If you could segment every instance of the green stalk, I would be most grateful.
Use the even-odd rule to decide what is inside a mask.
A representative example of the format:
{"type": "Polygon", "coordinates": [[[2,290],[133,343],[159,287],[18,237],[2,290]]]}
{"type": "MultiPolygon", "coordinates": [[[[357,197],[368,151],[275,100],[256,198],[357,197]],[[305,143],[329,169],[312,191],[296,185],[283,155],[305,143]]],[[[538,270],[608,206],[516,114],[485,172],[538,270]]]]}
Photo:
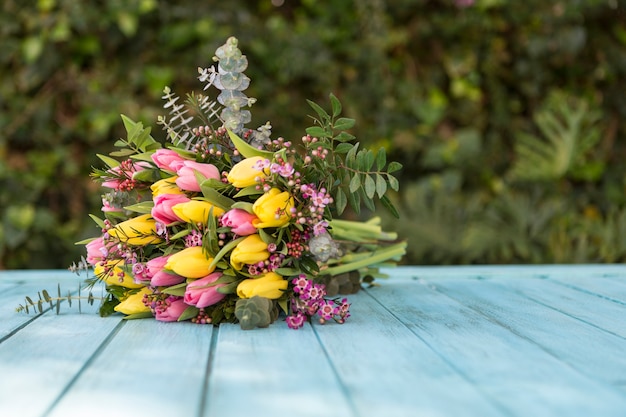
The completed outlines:
{"type": "Polygon", "coordinates": [[[366,267],[394,258],[398,258],[405,254],[407,245],[406,240],[387,247],[381,250],[372,253],[371,256],[364,259],[360,259],[356,261],[328,268],[320,272],[325,274],[336,275],[366,267]]]}

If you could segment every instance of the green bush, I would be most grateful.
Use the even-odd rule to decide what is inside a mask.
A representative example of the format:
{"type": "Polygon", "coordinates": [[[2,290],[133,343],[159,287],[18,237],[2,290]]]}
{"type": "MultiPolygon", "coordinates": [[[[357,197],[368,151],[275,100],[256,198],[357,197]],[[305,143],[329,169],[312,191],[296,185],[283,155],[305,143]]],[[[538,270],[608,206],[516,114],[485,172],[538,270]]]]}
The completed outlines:
{"type": "Polygon", "coordinates": [[[112,0],[107,2],[62,0],[5,1],[0,5],[0,191],[0,268],[64,268],[84,251],[72,243],[98,233],[86,214],[100,210],[99,189],[88,179],[92,166],[101,166],[94,153],[108,153],[123,130],[120,112],[153,127],[155,137],[164,137],[155,120],[162,112],[160,96],[165,85],[181,93],[199,89],[195,68],[210,65],[213,52],[230,34],[238,37],[251,65],[247,73],[252,79],[249,95],[257,98],[251,128],[270,120],[277,135],[298,139],[309,122],[306,98],[325,103],[331,91],[341,99],[347,116],[358,119],[353,133],[368,146],[385,146],[390,155],[404,164],[400,193],[395,196],[403,214],[399,224],[385,219],[410,241],[407,264],[583,262],[623,262],[626,258],[626,167],[621,162],[626,155],[626,95],[626,3],[619,0],[524,1],[482,0],[469,1],[367,0],[332,4],[312,0],[286,1],[279,7],[268,1],[198,1],[112,0]]]}

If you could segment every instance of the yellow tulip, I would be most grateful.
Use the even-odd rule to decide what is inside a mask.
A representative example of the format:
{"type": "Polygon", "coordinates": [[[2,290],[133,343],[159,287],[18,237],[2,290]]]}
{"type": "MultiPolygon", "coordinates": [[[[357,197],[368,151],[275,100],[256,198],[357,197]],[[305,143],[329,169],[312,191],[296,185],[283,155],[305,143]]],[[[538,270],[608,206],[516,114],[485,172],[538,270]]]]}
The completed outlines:
{"type": "Polygon", "coordinates": [[[174,205],[172,209],[176,216],[185,222],[194,224],[198,223],[207,224],[210,210],[213,208],[213,216],[221,216],[225,211],[215,206],[208,201],[192,200],[187,202],[174,205]]]}
{"type": "Polygon", "coordinates": [[[257,228],[279,227],[288,224],[291,219],[291,210],[294,206],[294,198],[286,191],[281,192],[278,188],[273,188],[257,199],[253,205],[253,212],[259,218],[253,221],[253,225],[257,228]]]}
{"type": "Polygon", "coordinates": [[[264,172],[255,168],[255,165],[259,162],[265,159],[261,157],[253,157],[244,159],[232,167],[227,177],[229,183],[238,188],[245,188],[245,187],[257,184],[257,178],[267,176],[264,172]]]}
{"type": "Polygon", "coordinates": [[[201,246],[194,246],[182,250],[170,256],[163,268],[174,272],[182,277],[194,279],[205,277],[214,271],[215,267],[209,267],[213,259],[204,253],[201,246]]]}
{"type": "Polygon", "coordinates": [[[122,242],[134,246],[141,246],[153,243],[157,243],[162,240],[156,235],[156,221],[152,218],[150,214],[143,214],[118,224],[113,228],[108,231],[108,234],[122,242]]]}
{"type": "Polygon", "coordinates": [[[258,234],[254,234],[246,237],[240,242],[236,246],[231,253],[230,260],[231,265],[237,270],[241,270],[244,264],[255,264],[268,259],[270,254],[267,249],[267,244],[262,240],[258,234]]]}
{"type": "Polygon", "coordinates": [[[279,298],[283,295],[283,291],[287,289],[288,283],[283,277],[273,272],[269,272],[257,278],[246,279],[239,283],[237,287],[237,295],[241,298],[251,298],[254,296],[258,296],[273,299],[279,298]]]}
{"type": "Polygon", "coordinates": [[[152,294],[152,290],[147,287],[143,287],[140,291],[136,293],[129,296],[114,307],[115,311],[128,315],[149,312],[151,311],[149,306],[147,306],[143,303],[143,299],[144,295],[148,295],[152,294]]]}
{"type": "Polygon", "coordinates": [[[173,176],[168,178],[162,179],[153,183],[150,187],[152,192],[153,197],[162,194],[184,194],[184,191],[179,188],[176,183],[177,176],[173,176]]]}
{"type": "Polygon", "coordinates": [[[108,285],[113,285],[120,286],[132,289],[140,288],[144,285],[135,283],[133,277],[125,272],[122,267],[125,265],[123,261],[110,261],[105,264],[97,263],[94,269],[94,274],[108,285]]]}

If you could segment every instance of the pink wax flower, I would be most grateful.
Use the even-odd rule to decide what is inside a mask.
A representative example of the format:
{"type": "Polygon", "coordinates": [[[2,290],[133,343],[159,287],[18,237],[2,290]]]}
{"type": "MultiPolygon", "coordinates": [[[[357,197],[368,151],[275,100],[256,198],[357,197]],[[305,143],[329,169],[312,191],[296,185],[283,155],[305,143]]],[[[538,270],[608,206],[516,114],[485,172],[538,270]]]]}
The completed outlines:
{"type": "Polygon", "coordinates": [[[167,225],[177,221],[181,221],[181,219],[177,216],[172,209],[173,206],[191,201],[191,200],[184,195],[180,194],[160,194],[153,197],[154,205],[151,211],[152,217],[157,221],[167,225]]]}
{"type": "Polygon", "coordinates": [[[256,233],[257,230],[252,223],[253,220],[257,219],[257,215],[251,214],[244,210],[235,208],[228,211],[221,218],[222,226],[230,227],[232,232],[241,236],[247,236],[256,233]]]}
{"type": "Polygon", "coordinates": [[[175,173],[185,160],[185,159],[176,152],[172,150],[168,149],[157,149],[151,156],[152,159],[157,166],[161,169],[168,170],[175,173]]]}
{"type": "Polygon", "coordinates": [[[178,320],[185,310],[189,307],[182,298],[173,296],[169,296],[165,301],[165,307],[159,307],[155,309],[155,316],[156,320],[164,322],[173,322],[178,320]]]}
{"type": "Polygon", "coordinates": [[[169,286],[178,284],[184,282],[185,278],[170,271],[164,269],[164,266],[171,255],[154,258],[146,263],[146,267],[148,270],[148,274],[150,277],[150,284],[153,286],[169,286]]]}
{"type": "Polygon", "coordinates": [[[121,191],[127,191],[131,190],[135,187],[136,182],[133,178],[133,174],[137,172],[142,171],[149,167],[148,162],[135,162],[129,159],[122,162],[117,166],[106,171],[112,175],[108,180],[102,182],[102,187],[110,188],[121,191]]]}
{"type": "Polygon", "coordinates": [[[225,296],[225,294],[220,293],[216,290],[225,284],[209,285],[215,282],[222,276],[222,272],[214,272],[207,276],[188,283],[184,296],[184,300],[186,304],[195,306],[201,308],[212,305],[222,300],[225,296]]]}
{"type": "Polygon", "coordinates": [[[214,165],[210,164],[198,163],[194,161],[185,160],[182,166],[179,167],[177,171],[178,178],[175,180],[178,187],[187,191],[194,191],[199,192],[201,190],[196,178],[195,173],[196,171],[206,178],[220,180],[221,176],[219,170],[214,165]]]}

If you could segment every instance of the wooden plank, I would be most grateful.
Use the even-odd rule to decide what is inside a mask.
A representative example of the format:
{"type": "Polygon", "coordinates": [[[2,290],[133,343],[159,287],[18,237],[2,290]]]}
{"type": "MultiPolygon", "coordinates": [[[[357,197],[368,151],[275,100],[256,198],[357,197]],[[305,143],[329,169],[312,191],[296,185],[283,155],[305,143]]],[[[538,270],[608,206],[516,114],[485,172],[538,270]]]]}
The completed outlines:
{"type": "Polygon", "coordinates": [[[83,314],[65,310],[58,316],[49,311],[0,344],[0,416],[18,416],[22,417],[41,416],[70,383],[98,348],[103,343],[119,322],[119,318],[101,318],[97,314],[94,306],[83,314]]]}
{"type": "Polygon", "coordinates": [[[520,336],[526,338],[544,349],[555,357],[569,364],[589,377],[612,385],[623,380],[626,373],[626,342],[623,338],[607,333],[562,313],[548,308],[513,291],[502,291],[502,287],[491,280],[467,280],[452,278],[453,279],[429,280],[438,290],[505,327],[520,336]]]}
{"type": "MultiPolygon", "coordinates": [[[[498,280],[494,284],[505,286],[547,307],[564,313],[605,331],[626,338],[626,322],[624,318],[626,313],[626,305],[599,295],[594,291],[581,290],[577,287],[565,286],[551,279],[510,279],[505,282],[498,280]]],[[[614,284],[607,281],[605,291],[610,291],[614,284]]],[[[599,277],[594,277],[587,280],[598,281],[599,277]]]]}
{"type": "Polygon", "coordinates": [[[197,416],[204,388],[213,327],[187,323],[163,323],[151,319],[125,321],[110,342],[99,351],[69,388],[48,416],[93,416],[94,404],[110,405],[111,414],[117,417],[158,415],[169,416],[197,416]]]}
{"type": "MultiPolygon", "coordinates": [[[[506,411],[488,397],[481,388],[475,385],[436,352],[368,294],[361,292],[350,297],[352,317],[343,325],[329,324],[314,326],[323,345],[359,416],[366,417],[391,416],[461,416],[469,414],[479,416],[506,416],[506,411]]],[[[375,291],[386,292],[392,288],[389,281],[375,291]]]]}
{"type": "MultiPolygon", "coordinates": [[[[548,415],[561,416],[619,415],[626,407],[626,399],[604,385],[583,375],[554,357],[531,341],[488,319],[483,315],[436,291],[429,287],[430,282],[389,281],[380,287],[367,290],[370,294],[396,316],[433,350],[468,380],[473,383],[510,415],[529,416],[548,415]]],[[[516,282],[539,281],[528,279],[515,279],[516,282]]],[[[502,294],[494,291],[492,296],[497,297],[502,294]]],[[[432,279],[436,286],[441,282],[432,279]]],[[[507,291],[506,287],[497,289],[507,291]]],[[[456,280],[450,286],[456,285],[456,280]]]]}
{"type": "Polygon", "coordinates": [[[607,299],[619,302],[626,305],[626,274],[620,275],[609,275],[604,274],[592,276],[562,276],[550,277],[550,279],[562,285],[601,296],[607,299]]]}
{"type": "Polygon", "coordinates": [[[202,415],[209,417],[236,417],[248,415],[272,417],[290,415],[319,417],[325,415],[348,416],[354,415],[350,405],[317,338],[309,325],[297,330],[289,329],[284,322],[278,321],[267,328],[243,331],[236,325],[220,325],[211,369],[205,409],[202,415]]]}

